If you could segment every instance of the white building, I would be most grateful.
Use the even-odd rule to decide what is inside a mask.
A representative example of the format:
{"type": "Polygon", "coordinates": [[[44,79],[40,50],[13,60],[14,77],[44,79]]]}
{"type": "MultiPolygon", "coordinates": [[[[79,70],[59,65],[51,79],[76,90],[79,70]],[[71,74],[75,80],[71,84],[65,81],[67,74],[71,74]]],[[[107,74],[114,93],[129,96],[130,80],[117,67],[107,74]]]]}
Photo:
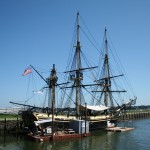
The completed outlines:
{"type": "Polygon", "coordinates": [[[25,108],[19,107],[12,107],[8,108],[0,108],[0,114],[19,114],[17,113],[25,108]]]}

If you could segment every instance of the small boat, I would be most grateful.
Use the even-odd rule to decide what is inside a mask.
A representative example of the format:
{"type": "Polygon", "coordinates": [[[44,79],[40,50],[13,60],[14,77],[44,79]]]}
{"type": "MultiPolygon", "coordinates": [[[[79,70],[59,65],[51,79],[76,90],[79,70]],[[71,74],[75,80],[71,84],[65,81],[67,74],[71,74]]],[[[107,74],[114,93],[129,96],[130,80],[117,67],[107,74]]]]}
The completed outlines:
{"type": "Polygon", "coordinates": [[[82,133],[72,130],[74,129],[62,129],[62,128],[58,130],[53,133],[52,130],[51,126],[52,122],[52,120],[48,120],[47,118],[46,120],[42,119],[44,120],[34,121],[35,125],[35,129],[36,131],[32,133],[32,132],[28,134],[27,133],[27,138],[30,140],[38,142],[44,142],[42,141],[46,142],[56,140],[60,140],[69,139],[80,138],[90,136],[90,132],[83,132],[85,133],[81,132],[82,133]],[[40,129],[40,130],[38,129],[39,127],[40,129]]]}

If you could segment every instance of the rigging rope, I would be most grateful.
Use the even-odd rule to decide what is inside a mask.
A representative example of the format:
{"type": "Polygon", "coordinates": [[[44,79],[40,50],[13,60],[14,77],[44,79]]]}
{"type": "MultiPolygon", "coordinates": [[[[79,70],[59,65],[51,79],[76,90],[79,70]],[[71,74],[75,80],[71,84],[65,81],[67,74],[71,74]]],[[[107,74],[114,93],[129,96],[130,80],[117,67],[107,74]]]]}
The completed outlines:
{"type": "MultiPolygon", "coordinates": [[[[128,82],[128,85],[132,92],[134,96],[136,95],[134,89],[133,91],[133,87],[132,87],[130,82],[127,76],[124,68],[118,56],[114,46],[113,43],[112,43],[110,38],[109,38],[112,46],[116,55],[120,65],[120,68],[122,68],[124,75],[125,73],[126,79],[125,77],[127,84],[128,82]]],[[[109,34],[108,35],[109,37],[109,34]]]]}

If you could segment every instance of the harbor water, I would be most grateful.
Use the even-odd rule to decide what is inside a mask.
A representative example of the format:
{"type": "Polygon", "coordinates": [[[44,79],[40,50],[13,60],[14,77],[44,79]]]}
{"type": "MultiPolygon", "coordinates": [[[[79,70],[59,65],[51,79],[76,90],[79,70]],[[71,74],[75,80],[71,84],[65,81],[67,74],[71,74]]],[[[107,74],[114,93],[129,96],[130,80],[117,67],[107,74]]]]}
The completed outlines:
{"type": "Polygon", "coordinates": [[[4,136],[1,132],[0,139],[0,150],[131,150],[150,150],[150,119],[142,119],[138,120],[131,120],[126,122],[122,122],[117,126],[128,126],[133,127],[136,129],[130,131],[122,132],[114,132],[100,131],[92,132],[92,136],[80,139],[75,139],[50,142],[35,142],[27,140],[26,138],[22,136],[12,135],[7,136],[9,135],[4,136]]]}

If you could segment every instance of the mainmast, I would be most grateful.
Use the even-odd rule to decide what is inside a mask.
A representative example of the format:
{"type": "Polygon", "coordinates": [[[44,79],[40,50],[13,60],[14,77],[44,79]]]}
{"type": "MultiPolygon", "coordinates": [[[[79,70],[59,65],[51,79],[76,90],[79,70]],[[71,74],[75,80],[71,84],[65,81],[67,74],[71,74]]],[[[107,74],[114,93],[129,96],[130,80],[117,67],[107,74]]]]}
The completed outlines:
{"type": "Polygon", "coordinates": [[[82,102],[82,87],[89,86],[93,86],[93,84],[85,85],[82,84],[83,78],[83,72],[84,70],[97,68],[97,66],[93,67],[89,67],[83,68],[81,62],[81,53],[82,55],[81,51],[80,38],[80,27],[79,12],[77,14],[77,20],[76,18],[77,24],[76,22],[77,26],[77,32],[76,30],[77,36],[75,49],[75,53],[74,55],[72,64],[71,69],[70,71],[66,71],[65,73],[69,73],[70,75],[70,80],[74,81],[72,86],[68,87],[64,87],[67,88],[74,88],[75,90],[75,100],[76,114],[76,118],[80,119],[79,118],[81,117],[80,106],[82,102]]]}
{"type": "Polygon", "coordinates": [[[81,88],[80,84],[81,86],[81,80],[83,80],[83,78],[81,78],[81,70],[80,72],[81,66],[81,61],[80,54],[81,50],[80,41],[80,32],[79,17],[79,11],[77,14],[77,39],[76,52],[77,58],[76,56],[77,61],[77,65],[76,78],[76,83],[75,81],[76,85],[76,117],[78,118],[80,115],[79,105],[81,104],[81,99],[80,94],[81,88]]]}

